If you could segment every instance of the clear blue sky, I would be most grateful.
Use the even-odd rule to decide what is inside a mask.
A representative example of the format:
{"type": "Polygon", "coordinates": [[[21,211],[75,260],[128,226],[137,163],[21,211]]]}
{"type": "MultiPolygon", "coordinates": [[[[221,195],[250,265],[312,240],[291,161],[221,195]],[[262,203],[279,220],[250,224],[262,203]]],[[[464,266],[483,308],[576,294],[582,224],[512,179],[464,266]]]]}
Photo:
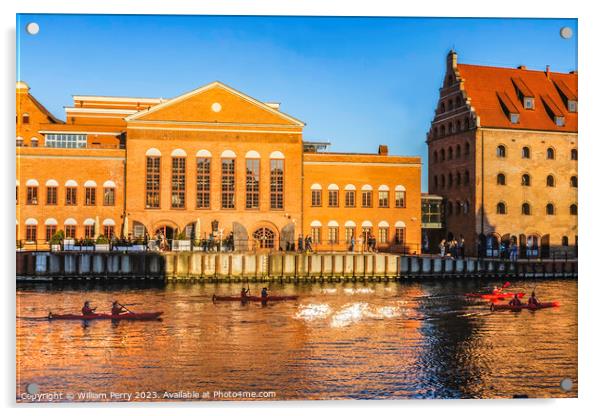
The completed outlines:
{"type": "Polygon", "coordinates": [[[487,19],[287,17],[87,15],[18,15],[17,20],[17,77],[30,85],[32,94],[59,118],[64,119],[63,107],[72,105],[71,94],[114,95],[170,98],[215,80],[219,80],[260,100],[281,102],[283,111],[306,122],[304,140],[326,140],[332,142],[331,151],[375,152],[378,144],[387,144],[392,154],[423,156],[423,190],[426,186],[426,154],[425,136],[432,118],[444,72],[446,53],[454,47],[462,63],[515,67],[521,64],[543,70],[548,63],[554,71],[577,70],[577,19],[487,19]],[[40,24],[40,32],[34,36],[26,34],[25,27],[30,20],[40,24]],[[573,28],[574,37],[568,41],[560,37],[559,31],[564,25],[573,28]]]}

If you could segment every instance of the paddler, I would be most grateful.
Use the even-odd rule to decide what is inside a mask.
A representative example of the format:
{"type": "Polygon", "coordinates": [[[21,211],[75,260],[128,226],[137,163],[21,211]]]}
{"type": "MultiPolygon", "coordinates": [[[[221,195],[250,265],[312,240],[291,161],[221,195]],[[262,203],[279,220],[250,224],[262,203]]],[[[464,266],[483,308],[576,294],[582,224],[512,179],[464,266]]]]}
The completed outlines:
{"type": "Polygon", "coordinates": [[[248,289],[244,287],[242,287],[240,295],[243,300],[247,298],[250,293],[250,289],[248,289]]]}
{"type": "Polygon", "coordinates": [[[95,313],[96,307],[92,308],[90,306],[90,301],[85,301],[84,305],[81,310],[82,314],[83,315],[87,316],[88,315],[92,315],[95,313]]]}
{"type": "Polygon", "coordinates": [[[515,294],[513,298],[509,303],[510,306],[521,306],[522,304],[518,296],[518,294],[515,294]]]}
{"type": "Polygon", "coordinates": [[[532,291],[531,296],[528,301],[528,305],[531,306],[538,306],[540,302],[539,303],[538,299],[537,299],[534,291],[532,291]]]}
{"type": "Polygon", "coordinates": [[[495,285],[492,291],[492,294],[496,295],[500,293],[501,289],[500,289],[496,286],[495,285]]]}
{"type": "Polygon", "coordinates": [[[268,297],[268,291],[267,287],[264,287],[261,292],[261,296],[264,300],[265,299],[268,297]]]}
{"type": "Polygon", "coordinates": [[[119,315],[128,311],[117,301],[112,302],[111,315],[119,315]]]}

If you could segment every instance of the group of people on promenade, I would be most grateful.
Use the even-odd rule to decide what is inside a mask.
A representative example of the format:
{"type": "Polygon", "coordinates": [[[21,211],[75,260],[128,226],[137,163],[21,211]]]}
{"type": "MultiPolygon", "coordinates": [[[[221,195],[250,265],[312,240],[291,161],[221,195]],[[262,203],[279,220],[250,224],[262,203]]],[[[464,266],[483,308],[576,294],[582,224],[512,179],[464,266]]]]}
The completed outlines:
{"type": "Polygon", "coordinates": [[[441,257],[451,256],[453,258],[465,258],[465,242],[464,238],[461,234],[459,240],[457,240],[453,237],[449,240],[444,239],[440,242],[439,247],[441,257]]]}

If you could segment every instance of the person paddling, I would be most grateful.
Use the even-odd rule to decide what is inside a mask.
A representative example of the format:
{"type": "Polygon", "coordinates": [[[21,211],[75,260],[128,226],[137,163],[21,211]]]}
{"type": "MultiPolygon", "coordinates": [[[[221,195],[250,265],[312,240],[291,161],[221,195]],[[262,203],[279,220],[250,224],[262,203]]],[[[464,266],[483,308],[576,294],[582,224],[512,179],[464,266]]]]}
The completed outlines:
{"type": "Polygon", "coordinates": [[[111,315],[119,315],[128,311],[117,301],[114,301],[112,305],[111,311],[111,315]]]}
{"type": "Polygon", "coordinates": [[[522,304],[518,296],[518,294],[515,294],[513,298],[509,303],[510,306],[521,306],[522,304]]]}
{"type": "Polygon", "coordinates": [[[84,305],[81,310],[83,316],[93,315],[95,313],[96,307],[92,308],[90,306],[90,301],[85,301],[84,305]]]}
{"type": "Polygon", "coordinates": [[[492,294],[496,295],[500,293],[501,289],[500,289],[496,286],[495,285],[492,291],[492,294]]]}
{"type": "Polygon", "coordinates": [[[248,296],[250,293],[250,289],[248,289],[244,287],[242,287],[240,295],[241,296],[241,300],[245,300],[248,296]]]}
{"type": "Polygon", "coordinates": [[[262,299],[267,299],[268,295],[268,291],[267,287],[264,287],[261,292],[261,295],[262,299]]]}
{"type": "Polygon", "coordinates": [[[528,301],[528,305],[531,306],[538,306],[540,303],[536,297],[535,293],[536,292],[532,291],[531,296],[528,301]]]}

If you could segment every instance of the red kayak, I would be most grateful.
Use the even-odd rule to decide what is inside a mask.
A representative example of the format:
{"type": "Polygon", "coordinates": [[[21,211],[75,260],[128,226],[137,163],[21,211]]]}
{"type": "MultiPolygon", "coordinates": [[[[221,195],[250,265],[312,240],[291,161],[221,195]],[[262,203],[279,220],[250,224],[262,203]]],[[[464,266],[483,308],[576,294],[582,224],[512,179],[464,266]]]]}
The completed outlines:
{"type": "Polygon", "coordinates": [[[525,294],[524,292],[520,292],[516,293],[507,293],[489,294],[469,293],[465,295],[466,297],[473,298],[478,298],[490,300],[499,300],[510,299],[514,297],[517,294],[518,298],[522,298],[526,295],[525,294]]]}
{"type": "Polygon", "coordinates": [[[154,320],[159,318],[164,312],[129,313],[122,314],[117,315],[107,314],[93,314],[89,315],[69,314],[65,314],[59,315],[50,313],[48,317],[49,320],[119,320],[154,320]]]}
{"type": "Polygon", "coordinates": [[[556,301],[552,302],[543,302],[536,305],[523,304],[518,306],[510,305],[497,305],[492,303],[491,308],[492,311],[500,310],[504,310],[519,311],[523,309],[535,310],[540,309],[556,307],[560,307],[560,303],[556,301]]]}
{"type": "Polygon", "coordinates": [[[238,296],[223,296],[213,295],[213,301],[231,301],[246,302],[250,301],[255,302],[262,302],[285,301],[290,301],[299,299],[297,295],[285,296],[280,296],[270,295],[265,298],[258,296],[248,296],[244,297],[238,296]]]}

